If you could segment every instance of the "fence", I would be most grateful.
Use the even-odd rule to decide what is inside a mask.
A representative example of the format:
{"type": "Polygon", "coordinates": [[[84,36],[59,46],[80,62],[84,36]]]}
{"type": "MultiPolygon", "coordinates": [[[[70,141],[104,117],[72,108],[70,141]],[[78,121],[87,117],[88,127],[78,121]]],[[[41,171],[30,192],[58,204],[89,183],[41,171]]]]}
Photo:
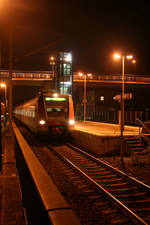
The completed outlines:
{"type": "MultiPolygon", "coordinates": [[[[86,120],[92,121],[103,122],[118,124],[119,122],[119,111],[114,111],[109,110],[111,111],[105,111],[93,112],[87,111],[86,118],[86,120]]],[[[138,117],[139,118],[143,121],[148,121],[150,118],[149,112],[147,111],[125,111],[124,116],[124,121],[126,125],[137,125],[136,121],[138,117]]],[[[83,120],[83,109],[81,109],[80,112],[75,112],[75,116],[76,120],[83,120]]]]}

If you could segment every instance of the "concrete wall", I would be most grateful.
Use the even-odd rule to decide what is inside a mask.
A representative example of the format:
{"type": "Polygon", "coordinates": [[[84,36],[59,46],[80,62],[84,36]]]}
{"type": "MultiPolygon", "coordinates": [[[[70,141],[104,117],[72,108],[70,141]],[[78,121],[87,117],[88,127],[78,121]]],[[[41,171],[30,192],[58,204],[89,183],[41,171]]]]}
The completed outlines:
{"type": "Polygon", "coordinates": [[[111,154],[114,152],[119,154],[120,150],[120,137],[118,136],[100,136],[87,133],[80,131],[75,130],[73,135],[75,144],[82,146],[90,151],[91,151],[99,155],[110,154],[111,154]]]}

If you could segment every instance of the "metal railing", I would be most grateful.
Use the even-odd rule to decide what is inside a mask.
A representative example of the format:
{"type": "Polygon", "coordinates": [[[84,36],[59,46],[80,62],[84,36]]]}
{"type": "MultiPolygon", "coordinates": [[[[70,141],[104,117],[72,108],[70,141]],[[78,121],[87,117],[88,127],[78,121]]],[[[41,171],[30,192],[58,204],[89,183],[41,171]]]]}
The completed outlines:
{"type": "MultiPolygon", "coordinates": [[[[119,122],[119,111],[114,109],[115,110],[105,110],[101,111],[98,109],[95,110],[95,107],[92,105],[87,104],[87,109],[86,120],[92,121],[103,122],[118,124],[119,122]]],[[[125,111],[124,116],[125,125],[133,126],[137,126],[137,122],[136,119],[139,118],[144,118],[142,119],[146,121],[149,120],[149,116],[150,116],[148,112],[142,111],[125,111]]],[[[83,105],[81,104],[77,104],[75,108],[75,114],[76,120],[83,120],[83,105]]]]}
{"type": "MultiPolygon", "coordinates": [[[[17,71],[13,71],[12,76],[13,79],[17,78],[20,79],[52,79],[53,77],[53,72],[51,71],[19,71],[15,70],[17,71]]],[[[89,77],[87,75],[87,82],[91,80],[101,81],[121,81],[122,79],[122,75],[120,74],[93,74],[93,75],[89,77]]],[[[146,75],[145,76],[143,75],[125,74],[125,81],[132,82],[146,82],[150,83],[150,77],[146,75]]],[[[7,70],[1,70],[0,73],[0,78],[8,78],[9,76],[9,71],[7,70]]],[[[80,77],[75,71],[73,74],[73,79],[74,81],[81,80],[82,82],[83,78],[84,77],[80,77]]]]}
{"type": "MultiPolygon", "coordinates": [[[[122,75],[120,74],[99,75],[94,75],[94,74],[90,77],[87,76],[87,81],[93,80],[102,81],[121,81],[122,79],[122,75]]],[[[132,82],[130,81],[135,82],[150,82],[150,77],[148,76],[139,75],[129,74],[125,74],[125,81],[132,82]]],[[[83,77],[80,76],[75,73],[73,75],[73,79],[74,81],[79,80],[83,80],[83,77]]]]}
{"type": "Polygon", "coordinates": [[[139,118],[136,120],[137,124],[141,125],[139,127],[139,136],[143,138],[149,146],[150,144],[150,131],[139,118]],[[142,132],[145,131],[146,131],[146,133],[142,132]]]}
{"type": "MultiPolygon", "coordinates": [[[[13,79],[52,79],[53,75],[50,71],[13,71],[12,76],[13,79]]],[[[0,71],[0,78],[9,78],[9,73],[6,69],[6,71],[0,71]]]]}
{"type": "MultiPolygon", "coordinates": [[[[145,133],[150,135],[150,131],[139,118],[135,121],[143,128],[141,129],[143,129],[148,133],[145,133]]],[[[139,128],[139,135],[143,134],[142,133],[140,127],[139,128]]],[[[144,132],[143,135],[145,135],[144,132]]]]}

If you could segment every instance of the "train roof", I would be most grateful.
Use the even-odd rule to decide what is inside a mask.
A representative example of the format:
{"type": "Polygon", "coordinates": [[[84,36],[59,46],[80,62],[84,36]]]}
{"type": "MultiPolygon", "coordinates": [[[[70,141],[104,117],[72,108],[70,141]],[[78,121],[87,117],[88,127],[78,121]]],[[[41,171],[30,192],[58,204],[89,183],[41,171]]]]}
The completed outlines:
{"type": "Polygon", "coordinates": [[[31,105],[33,103],[37,102],[38,101],[38,97],[35,98],[30,100],[26,102],[15,107],[15,109],[17,109],[31,105]]]}
{"type": "Polygon", "coordinates": [[[55,91],[41,91],[43,92],[39,92],[38,95],[44,95],[45,96],[58,94],[60,96],[72,96],[69,94],[60,94],[59,92],[55,91]]]}
{"type": "Polygon", "coordinates": [[[55,91],[43,91],[45,92],[41,91],[43,92],[39,92],[36,97],[22,104],[20,104],[20,105],[15,107],[15,109],[20,109],[18,108],[26,107],[32,104],[33,103],[37,102],[39,98],[39,97],[43,95],[44,96],[51,96],[57,94],[59,95],[57,96],[65,97],[72,96],[68,94],[61,94],[55,91]]]}

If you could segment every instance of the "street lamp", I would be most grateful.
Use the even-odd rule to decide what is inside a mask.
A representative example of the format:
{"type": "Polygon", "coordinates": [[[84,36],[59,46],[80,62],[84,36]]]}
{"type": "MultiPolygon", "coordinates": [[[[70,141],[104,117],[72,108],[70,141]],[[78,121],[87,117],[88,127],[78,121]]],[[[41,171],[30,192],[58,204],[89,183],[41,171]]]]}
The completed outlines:
{"type": "Polygon", "coordinates": [[[5,88],[5,101],[4,108],[5,106],[4,111],[4,116],[3,114],[4,118],[4,122],[6,126],[7,118],[7,111],[8,107],[7,94],[7,87],[6,83],[2,82],[1,84],[0,82],[0,87],[3,88],[5,88]]]}
{"type": "Polygon", "coordinates": [[[52,65],[52,72],[53,78],[54,76],[55,72],[54,74],[55,68],[55,58],[56,57],[52,56],[50,57],[49,58],[49,64],[52,65]]]}
{"type": "MultiPolygon", "coordinates": [[[[114,54],[114,58],[116,59],[120,59],[121,57],[122,61],[122,86],[121,101],[121,124],[120,128],[121,138],[121,161],[123,158],[123,139],[124,123],[124,67],[125,59],[128,59],[129,60],[133,58],[133,56],[132,55],[128,55],[126,56],[118,54],[114,54]]],[[[136,61],[132,62],[135,63],[135,62],[136,61]]]]}
{"type": "Polygon", "coordinates": [[[86,121],[86,106],[87,102],[86,95],[86,84],[87,76],[90,77],[93,75],[90,73],[85,74],[80,72],[77,74],[81,77],[84,76],[84,96],[83,100],[84,106],[84,121],[86,121]]]}
{"type": "Polygon", "coordinates": [[[7,110],[7,85],[6,84],[2,82],[1,84],[0,82],[0,87],[3,88],[5,88],[5,105],[7,110]]]}
{"type": "Polygon", "coordinates": [[[132,64],[133,62],[135,65],[136,61],[137,60],[132,60],[132,64]]]}
{"type": "MultiPolygon", "coordinates": [[[[2,106],[1,108],[2,104],[2,96],[0,93],[0,171],[2,168],[2,160],[1,162],[2,156],[2,129],[1,125],[2,111],[2,106]]],[[[5,101],[6,99],[6,84],[4,83],[0,83],[0,87],[3,88],[5,88],[5,101]]],[[[6,108],[5,111],[6,113],[6,108]]],[[[5,117],[4,120],[5,122],[5,117]]]]}

